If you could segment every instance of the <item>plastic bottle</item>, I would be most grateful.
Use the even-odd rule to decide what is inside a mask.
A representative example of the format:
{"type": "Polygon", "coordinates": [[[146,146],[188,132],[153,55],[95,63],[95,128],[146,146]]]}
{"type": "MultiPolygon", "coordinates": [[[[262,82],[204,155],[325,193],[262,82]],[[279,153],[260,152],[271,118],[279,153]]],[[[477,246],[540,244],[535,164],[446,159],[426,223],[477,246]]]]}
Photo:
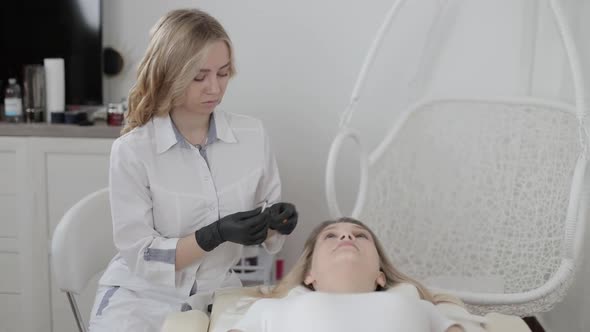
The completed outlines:
{"type": "Polygon", "coordinates": [[[5,104],[5,121],[10,122],[23,122],[23,111],[22,96],[21,89],[17,82],[15,78],[10,78],[9,83],[6,88],[5,93],[4,106],[5,104]]]}

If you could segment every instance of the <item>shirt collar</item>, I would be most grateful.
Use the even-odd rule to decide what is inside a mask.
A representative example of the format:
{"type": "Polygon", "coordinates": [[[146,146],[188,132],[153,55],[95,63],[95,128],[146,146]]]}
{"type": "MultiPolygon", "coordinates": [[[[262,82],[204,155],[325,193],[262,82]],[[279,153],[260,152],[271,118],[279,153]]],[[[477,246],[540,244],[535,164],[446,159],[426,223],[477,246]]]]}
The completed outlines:
{"type": "Polygon", "coordinates": [[[215,132],[218,139],[227,143],[236,143],[238,142],[235,136],[233,131],[228,122],[227,115],[224,111],[215,111],[213,114],[213,118],[215,125],[215,132]]]}
{"type": "MultiPolygon", "coordinates": [[[[154,125],[156,142],[157,153],[162,153],[166,151],[176,144],[178,144],[184,148],[190,148],[189,144],[176,127],[168,114],[168,115],[160,117],[154,117],[152,121],[154,125]]],[[[215,111],[210,118],[207,141],[207,145],[219,140],[229,143],[235,143],[237,141],[233,132],[227,121],[226,115],[220,111],[215,111]]]]}
{"type": "MultiPolygon", "coordinates": [[[[403,282],[399,282],[392,286],[389,286],[384,292],[397,293],[402,294],[407,296],[419,299],[421,298],[419,294],[418,289],[413,285],[409,283],[403,282]]],[[[288,292],[286,296],[288,297],[301,295],[309,293],[313,291],[306,287],[302,285],[297,285],[288,292]]]]}

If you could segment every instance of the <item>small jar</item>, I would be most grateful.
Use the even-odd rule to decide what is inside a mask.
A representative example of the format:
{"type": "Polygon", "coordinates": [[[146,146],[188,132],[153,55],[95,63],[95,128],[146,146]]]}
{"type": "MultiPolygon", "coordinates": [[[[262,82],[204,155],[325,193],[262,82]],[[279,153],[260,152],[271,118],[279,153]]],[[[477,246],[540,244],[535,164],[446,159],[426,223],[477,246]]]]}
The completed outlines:
{"type": "Polygon", "coordinates": [[[107,124],[110,126],[123,126],[124,114],[123,104],[114,103],[110,103],[108,104],[107,113],[107,124]]]}

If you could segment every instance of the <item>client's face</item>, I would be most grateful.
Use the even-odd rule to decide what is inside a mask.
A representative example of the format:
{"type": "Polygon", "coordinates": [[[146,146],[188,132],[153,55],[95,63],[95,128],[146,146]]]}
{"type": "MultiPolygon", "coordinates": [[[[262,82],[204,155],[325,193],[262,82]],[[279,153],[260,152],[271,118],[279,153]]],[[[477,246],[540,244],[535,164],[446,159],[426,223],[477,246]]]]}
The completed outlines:
{"type": "MultiPolygon", "coordinates": [[[[377,284],[384,285],[385,279],[382,272],[380,272],[379,256],[373,239],[368,231],[361,226],[351,223],[335,223],[325,228],[318,236],[312,258],[311,268],[305,281],[308,284],[312,284],[317,291],[334,291],[334,286],[344,287],[348,284],[354,284],[364,289],[357,289],[357,291],[374,291],[377,284]]],[[[350,288],[348,291],[356,291],[350,288]]],[[[340,291],[347,291],[346,289],[340,291]]]]}

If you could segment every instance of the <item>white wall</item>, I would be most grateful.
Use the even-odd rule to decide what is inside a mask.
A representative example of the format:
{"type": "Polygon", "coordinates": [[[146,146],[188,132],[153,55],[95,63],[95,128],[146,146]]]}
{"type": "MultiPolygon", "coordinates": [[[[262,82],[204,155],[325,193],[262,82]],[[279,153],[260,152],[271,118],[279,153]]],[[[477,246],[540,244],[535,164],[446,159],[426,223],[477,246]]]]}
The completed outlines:
{"type": "MultiPolygon", "coordinates": [[[[590,280],[590,226],[587,222],[582,261],[573,284],[563,302],[557,304],[552,311],[539,315],[539,319],[548,332],[556,332],[565,331],[580,332],[590,330],[590,286],[588,285],[590,280]]],[[[586,105],[590,105],[590,41],[588,38],[588,32],[590,32],[590,2],[585,0],[569,0],[564,2],[564,8],[567,15],[571,22],[572,27],[579,50],[581,64],[585,79],[586,105]]],[[[562,82],[562,95],[567,94],[571,94],[571,83],[567,81],[562,82]]]]}
{"type": "MultiPolygon", "coordinates": [[[[104,45],[113,47],[122,52],[126,62],[124,72],[115,78],[105,79],[105,101],[117,101],[127,94],[135,78],[134,70],[146,47],[150,28],[160,16],[172,8],[197,7],[206,10],[222,22],[236,46],[238,76],[232,81],[221,109],[256,116],[264,121],[269,131],[282,175],[285,200],[295,202],[300,212],[300,225],[287,242],[283,255],[290,267],[300,251],[304,240],[314,225],[328,217],[324,191],[325,165],[330,143],[337,132],[339,115],[346,105],[365,53],[392,0],[357,1],[353,0],[327,1],[306,0],[292,1],[255,0],[196,1],[181,0],[104,0],[104,45]]],[[[436,6],[444,1],[411,1],[394,26],[373,73],[373,81],[367,83],[366,98],[362,99],[352,125],[359,129],[368,148],[373,148],[402,108],[423,92],[438,94],[475,94],[500,95],[525,92],[531,58],[527,50],[534,46],[542,54],[552,53],[527,39],[534,23],[529,15],[537,0],[468,0],[452,0],[440,16],[436,16],[436,6]],[[420,54],[433,20],[441,22],[424,58],[420,54]]],[[[355,147],[344,153],[338,178],[343,181],[338,186],[344,211],[350,211],[356,185],[355,147]]],[[[541,83],[559,74],[559,84],[537,84],[532,88],[540,95],[555,95],[562,85],[561,78],[563,67],[558,65],[556,72],[546,71],[538,78],[541,83]]],[[[589,29],[588,20],[580,20],[578,40],[586,43],[585,64],[590,58],[589,43],[584,40],[581,31],[589,29]]],[[[581,0],[566,0],[572,15],[580,14],[571,7],[583,4],[588,15],[588,3],[581,0]]],[[[544,68],[543,61],[549,61],[551,56],[534,60],[537,70],[544,68]]],[[[572,306],[580,308],[582,295],[577,294],[572,306]]],[[[561,316],[554,321],[555,326],[573,317],[561,316]]],[[[580,280],[589,280],[590,271],[585,271],[580,280]]],[[[573,319],[583,319],[577,312],[573,319]]]]}
{"type": "MultiPolygon", "coordinates": [[[[172,8],[199,7],[217,17],[227,29],[235,45],[237,58],[238,74],[231,84],[221,108],[262,118],[268,128],[284,182],[284,199],[296,203],[301,213],[301,224],[286,244],[285,255],[288,267],[292,264],[312,226],[328,217],[324,192],[325,164],[331,140],[337,134],[339,115],[346,105],[365,53],[391,4],[390,0],[358,1],[319,1],[307,0],[284,2],[269,0],[244,1],[186,0],[161,1],[153,0],[104,0],[104,46],[111,46],[121,51],[125,59],[125,68],[120,76],[105,79],[105,101],[117,101],[127,94],[135,78],[135,69],[147,45],[149,29],[159,17],[172,8]]],[[[486,72],[489,77],[472,92],[506,93],[516,85],[514,70],[518,65],[518,57],[507,55],[493,62],[495,50],[518,45],[520,36],[511,34],[511,24],[517,24],[523,9],[522,5],[512,6],[509,0],[500,1],[508,6],[485,0],[478,0],[463,7],[449,6],[447,15],[441,18],[443,28],[451,23],[453,39],[442,50],[440,57],[420,59],[423,41],[434,15],[437,1],[409,2],[393,27],[366,91],[369,97],[362,99],[352,125],[360,129],[369,148],[374,147],[414,91],[429,90],[450,93],[476,88],[473,82],[486,72]],[[488,27],[496,26],[495,18],[490,12],[503,17],[502,34],[488,27]],[[478,29],[464,27],[481,20],[487,22],[478,29]],[[430,72],[419,71],[427,62],[433,67],[430,72]],[[501,35],[492,42],[487,39],[501,35]]],[[[356,185],[355,148],[344,153],[340,176],[343,184],[338,187],[345,211],[350,211],[356,185]]]]}
{"type": "Polygon", "coordinates": [[[158,18],[172,8],[196,6],[209,12],[220,20],[230,35],[236,48],[238,74],[231,83],[221,109],[256,116],[264,121],[269,132],[281,172],[285,200],[295,202],[300,212],[300,224],[286,244],[284,255],[289,267],[299,253],[304,239],[313,225],[328,217],[324,194],[324,167],[330,142],[337,129],[338,114],[345,106],[364,54],[384,12],[389,6],[389,1],[279,1],[267,0],[249,1],[129,0],[104,0],[104,46],[112,46],[122,51],[127,64],[122,76],[105,80],[106,101],[117,101],[126,95],[134,80],[134,70],[147,45],[148,31],[158,18]]]}

